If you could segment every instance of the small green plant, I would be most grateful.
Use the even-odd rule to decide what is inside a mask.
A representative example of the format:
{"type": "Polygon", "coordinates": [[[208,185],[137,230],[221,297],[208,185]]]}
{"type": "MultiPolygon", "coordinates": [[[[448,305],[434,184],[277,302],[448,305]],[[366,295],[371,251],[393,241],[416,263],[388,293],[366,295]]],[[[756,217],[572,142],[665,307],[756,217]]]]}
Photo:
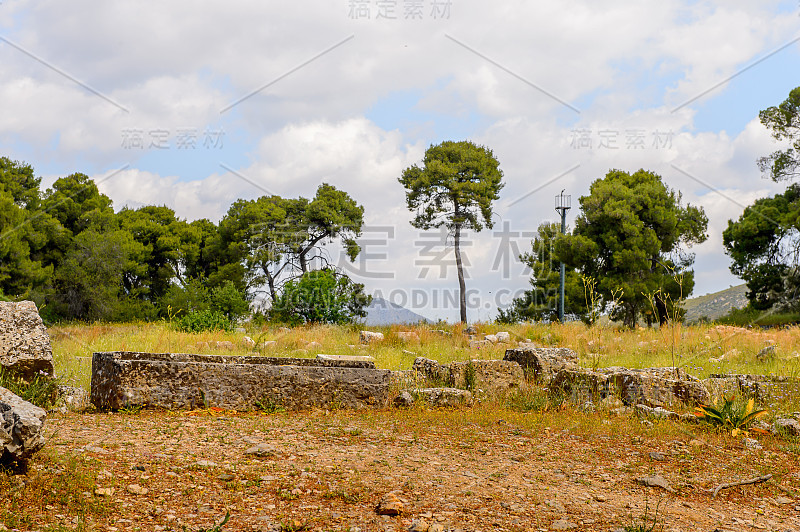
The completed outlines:
{"type": "MultiPolygon", "coordinates": [[[[210,528],[206,529],[202,528],[198,528],[195,532],[221,532],[224,525],[227,524],[230,518],[230,511],[226,511],[226,513],[222,521],[210,528]]],[[[189,530],[184,524],[183,529],[185,532],[189,530]]]]}
{"type": "Polygon", "coordinates": [[[13,393],[23,399],[46,410],[53,408],[58,396],[58,380],[44,374],[36,375],[31,381],[26,381],[16,374],[6,369],[0,368],[0,386],[6,388],[13,393]]]}
{"type": "Polygon", "coordinates": [[[661,503],[661,501],[657,504],[651,522],[648,515],[649,511],[649,503],[646,501],[644,514],[640,521],[635,521],[622,527],[625,532],[653,532],[656,530],[663,530],[663,522],[659,523],[658,516],[659,507],[661,503]]]}
{"type": "Polygon", "coordinates": [[[221,330],[226,331],[233,331],[235,323],[222,312],[208,309],[203,311],[190,312],[174,321],[175,326],[180,332],[196,333],[221,330]]]}
{"type": "Polygon", "coordinates": [[[716,404],[712,406],[702,405],[697,407],[694,414],[702,421],[730,432],[733,437],[747,431],[748,426],[759,417],[767,413],[767,410],[754,410],[754,399],[750,398],[744,406],[741,402],[737,402],[735,396],[731,395],[730,397],[724,397],[722,405],[716,404]]]}
{"type": "Polygon", "coordinates": [[[119,409],[118,411],[120,414],[131,415],[138,415],[142,410],[144,406],[140,403],[136,404],[128,404],[119,409]]]}
{"type": "Polygon", "coordinates": [[[279,402],[272,398],[267,396],[264,396],[254,402],[254,406],[259,410],[265,413],[270,414],[280,413],[285,411],[285,409],[279,402]]]}
{"type": "Polygon", "coordinates": [[[464,385],[466,390],[472,391],[475,389],[476,381],[476,368],[471,359],[467,363],[465,367],[464,376],[464,385]]]}

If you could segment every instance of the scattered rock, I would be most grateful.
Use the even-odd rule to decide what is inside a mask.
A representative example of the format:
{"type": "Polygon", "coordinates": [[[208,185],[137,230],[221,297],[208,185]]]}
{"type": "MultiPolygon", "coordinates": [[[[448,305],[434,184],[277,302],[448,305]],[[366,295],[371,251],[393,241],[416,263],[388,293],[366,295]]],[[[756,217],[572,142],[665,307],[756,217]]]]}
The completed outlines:
{"type": "Polygon", "coordinates": [[[396,333],[398,338],[404,342],[420,342],[420,337],[416,332],[410,331],[401,331],[396,333]]]}
{"type": "Polygon", "coordinates": [[[82,388],[65,385],[58,385],[58,390],[59,400],[69,411],[79,411],[88,407],[90,403],[90,397],[88,392],[82,388]]]}
{"type": "Polygon", "coordinates": [[[774,426],[776,430],[783,430],[787,432],[793,436],[800,436],[800,424],[797,420],[793,419],[780,418],[775,420],[774,426]]]}
{"type": "Polygon", "coordinates": [[[489,334],[484,336],[484,340],[491,343],[491,344],[495,344],[499,341],[497,336],[493,334],[489,334]]]}
{"type": "Polygon", "coordinates": [[[44,446],[45,442],[44,434],[44,426],[46,419],[46,411],[22,399],[5,388],[0,387],[0,444],[3,450],[0,454],[0,462],[5,463],[14,461],[21,462],[26,461],[44,446]]]}
{"type": "Polygon", "coordinates": [[[750,450],[761,450],[762,448],[761,444],[755,439],[744,437],[742,443],[744,448],[750,450]]]}
{"type": "Polygon", "coordinates": [[[206,350],[210,349],[210,345],[209,342],[205,341],[200,341],[195,344],[195,348],[198,350],[206,350]]]}
{"type": "Polygon", "coordinates": [[[306,350],[311,351],[313,350],[322,349],[322,344],[318,342],[314,341],[310,341],[312,342],[307,343],[305,347],[306,350]]]}
{"type": "Polygon", "coordinates": [[[782,496],[775,499],[775,503],[781,505],[785,505],[794,503],[794,500],[790,498],[783,496],[782,496]]]}
{"type": "Polygon", "coordinates": [[[495,336],[497,340],[497,342],[502,343],[509,343],[511,342],[511,338],[510,333],[503,331],[496,333],[495,336]]]}
{"type": "Polygon", "coordinates": [[[640,415],[657,419],[669,419],[676,420],[680,417],[677,413],[660,407],[652,408],[638,403],[634,408],[635,412],[640,415]]]}
{"type": "Polygon", "coordinates": [[[209,460],[200,460],[196,462],[195,463],[196,466],[202,468],[208,468],[217,467],[217,463],[214,462],[209,460]]]}
{"type": "Polygon", "coordinates": [[[30,381],[41,375],[53,377],[53,359],[50,338],[39,314],[36,305],[30,300],[20,302],[0,302],[0,366],[19,376],[26,381],[30,381]]]}
{"type": "Polygon", "coordinates": [[[244,336],[242,340],[242,344],[246,347],[249,348],[254,348],[256,345],[256,343],[253,339],[248,336],[244,336]]]}
{"type": "Polygon", "coordinates": [[[384,337],[383,333],[378,332],[364,331],[360,331],[360,340],[361,344],[370,344],[376,342],[383,341],[384,337]]]}
{"type": "Polygon", "coordinates": [[[411,525],[408,530],[411,532],[429,532],[430,525],[425,519],[419,518],[421,519],[416,519],[412,521],[411,525]]]}
{"type": "Polygon", "coordinates": [[[234,346],[232,342],[228,341],[217,341],[213,343],[216,348],[218,349],[233,350],[234,346]]]}
{"type": "Polygon", "coordinates": [[[478,328],[473,325],[469,325],[464,331],[465,334],[470,335],[476,335],[478,332],[478,328]]]}
{"type": "Polygon", "coordinates": [[[389,492],[382,498],[376,507],[376,513],[380,515],[397,516],[402,514],[405,509],[404,504],[394,492],[389,492]]]}
{"type": "Polygon", "coordinates": [[[222,473],[217,476],[217,480],[219,480],[225,482],[229,482],[235,479],[236,478],[233,474],[227,473],[222,473]]]}
{"type": "Polygon", "coordinates": [[[468,346],[470,349],[474,349],[478,350],[492,345],[491,341],[485,340],[470,340],[468,346]]]}
{"type": "Polygon", "coordinates": [[[658,487],[663,489],[671,493],[677,493],[668,483],[664,478],[659,475],[653,476],[636,478],[637,483],[641,484],[648,487],[658,487]]]}
{"type": "Polygon", "coordinates": [[[666,461],[667,459],[666,457],[663,453],[656,451],[649,453],[649,457],[653,460],[658,461],[666,461]]]}
{"type": "Polygon", "coordinates": [[[268,340],[270,341],[265,341],[260,344],[260,348],[263,349],[269,349],[277,347],[277,341],[273,340],[268,340]]]}
{"type": "MultiPolygon", "coordinates": [[[[127,486],[127,491],[132,494],[137,495],[145,495],[149,493],[149,489],[143,487],[138,484],[131,484],[127,486]]],[[[113,495],[113,490],[112,493],[113,495]]]]}
{"type": "Polygon", "coordinates": [[[776,345],[768,345],[763,348],[757,353],[756,357],[760,362],[764,362],[774,357],[776,352],[776,345]]]}
{"type": "Polygon", "coordinates": [[[260,443],[250,447],[244,451],[244,454],[252,456],[261,457],[270,457],[276,455],[275,449],[271,446],[265,443],[260,443]]]}
{"type": "Polygon", "coordinates": [[[408,407],[412,406],[414,402],[414,398],[411,393],[407,390],[402,390],[398,396],[393,399],[393,404],[398,407],[408,407]]]}
{"type": "Polygon", "coordinates": [[[100,487],[95,489],[94,493],[98,496],[105,497],[110,497],[114,495],[115,490],[113,487],[107,488],[100,487]]]}
{"type": "Polygon", "coordinates": [[[565,519],[559,519],[552,523],[550,528],[553,530],[568,530],[578,528],[578,525],[569,521],[565,519]]]}

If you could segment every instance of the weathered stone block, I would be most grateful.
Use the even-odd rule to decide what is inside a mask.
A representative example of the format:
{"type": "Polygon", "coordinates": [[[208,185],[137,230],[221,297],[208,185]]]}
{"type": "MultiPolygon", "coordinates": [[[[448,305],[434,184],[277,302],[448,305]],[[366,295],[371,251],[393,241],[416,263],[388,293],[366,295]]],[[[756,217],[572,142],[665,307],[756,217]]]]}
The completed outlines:
{"type": "Polygon", "coordinates": [[[454,362],[449,365],[450,374],[449,383],[457,388],[467,388],[470,371],[474,380],[472,390],[481,389],[490,394],[498,394],[502,395],[520,387],[525,381],[523,369],[516,363],[503,360],[472,360],[468,362],[454,362]]]}
{"type": "Polygon", "coordinates": [[[137,405],[154,408],[177,409],[203,407],[216,407],[234,410],[253,410],[257,402],[277,404],[290,409],[342,407],[347,408],[382,407],[388,402],[390,371],[374,369],[374,362],[334,360],[220,356],[185,354],[158,354],[123,352],[94,353],[92,367],[91,402],[99,409],[116,409],[137,405]]]}
{"type": "Polygon", "coordinates": [[[610,396],[610,385],[608,376],[601,373],[592,371],[577,367],[568,367],[558,371],[550,380],[549,387],[551,393],[559,393],[564,394],[571,400],[577,402],[591,401],[596,402],[610,396]]]}
{"type": "Polygon", "coordinates": [[[409,397],[413,398],[413,401],[422,401],[436,407],[442,407],[449,408],[463,406],[470,406],[473,401],[473,397],[470,391],[454,388],[428,388],[403,390],[397,398],[401,398],[395,403],[399,406],[409,406],[414,403],[409,401],[409,397]]]}
{"type": "Polygon", "coordinates": [[[642,370],[625,370],[608,372],[609,380],[614,391],[626,405],[642,404],[652,408],[677,405],[677,404],[694,405],[707,403],[710,397],[708,392],[700,382],[684,374],[682,380],[665,377],[675,375],[673,368],[650,368],[642,370]]]}
{"type": "Polygon", "coordinates": [[[374,342],[379,342],[384,340],[384,336],[383,333],[378,332],[364,331],[360,331],[360,342],[363,344],[370,344],[374,342]]]}
{"type": "Polygon", "coordinates": [[[756,401],[764,403],[774,400],[780,400],[787,397],[797,396],[800,392],[800,379],[786,376],[738,374],[712,374],[707,381],[711,381],[711,385],[714,389],[712,394],[714,400],[719,400],[726,395],[736,395],[746,397],[753,397],[756,401]]]}
{"type": "Polygon", "coordinates": [[[707,403],[710,395],[700,381],[684,373],[677,373],[686,379],[682,380],[665,377],[675,375],[673,368],[628,369],[618,367],[606,368],[594,371],[578,367],[561,369],[550,382],[550,390],[560,390],[571,395],[577,400],[598,401],[610,396],[618,397],[628,406],[643,405],[651,408],[671,406],[680,404],[691,405],[707,403]]]}
{"type": "Polygon", "coordinates": [[[521,366],[527,379],[546,384],[562,369],[572,369],[577,368],[578,356],[575,352],[567,348],[544,348],[528,346],[520,347],[506,350],[504,360],[515,362],[521,366]]]}
{"type": "Polygon", "coordinates": [[[445,365],[440,365],[438,361],[422,357],[417,357],[412,365],[412,369],[424,378],[435,383],[452,384],[450,380],[450,369],[445,365]]]}
{"type": "Polygon", "coordinates": [[[0,302],[0,365],[28,381],[41,374],[53,376],[53,359],[50,338],[34,303],[30,301],[15,302],[0,302]]]}
{"type": "Polygon", "coordinates": [[[399,339],[404,342],[420,342],[420,337],[416,332],[412,331],[400,331],[396,333],[396,334],[399,339]]]}
{"type": "Polygon", "coordinates": [[[0,456],[0,462],[5,463],[12,461],[25,461],[44,446],[45,440],[43,433],[46,416],[46,411],[22,399],[5,388],[0,387],[0,444],[3,450],[0,456]]]}

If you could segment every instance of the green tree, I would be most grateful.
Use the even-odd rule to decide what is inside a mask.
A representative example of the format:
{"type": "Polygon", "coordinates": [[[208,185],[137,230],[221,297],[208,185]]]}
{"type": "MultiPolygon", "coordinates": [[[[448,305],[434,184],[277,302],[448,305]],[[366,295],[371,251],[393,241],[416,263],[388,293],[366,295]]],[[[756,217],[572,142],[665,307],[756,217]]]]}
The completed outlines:
{"type": "Polygon", "coordinates": [[[137,242],[141,243],[145,252],[143,260],[147,268],[145,274],[138,278],[126,279],[126,290],[137,290],[140,295],[154,304],[158,303],[173,283],[184,283],[186,267],[198,254],[201,237],[197,227],[191,225],[175,216],[175,212],[167,206],[145,206],[134,210],[124,208],[117,214],[120,224],[120,228],[129,232],[137,242]]]}
{"type": "MultiPolygon", "coordinates": [[[[509,308],[499,312],[498,321],[502,323],[511,323],[521,321],[556,321],[558,317],[557,305],[560,285],[560,262],[553,259],[554,242],[560,235],[560,223],[542,223],[538,229],[538,235],[533,239],[531,251],[520,255],[519,259],[531,269],[532,275],[529,281],[532,287],[520,297],[514,299],[509,308]]],[[[584,288],[580,274],[574,268],[565,272],[565,301],[564,310],[566,315],[572,315],[586,321],[588,312],[584,288]]]]}
{"type": "Polygon", "coordinates": [[[148,309],[146,305],[142,305],[137,293],[125,293],[123,280],[126,275],[140,276],[146,274],[146,266],[142,261],[145,251],[143,245],[135,241],[130,233],[123,230],[101,233],[91,230],[82,232],[75,238],[62,263],[56,270],[53,279],[54,291],[50,298],[51,308],[47,310],[50,315],[82,320],[122,320],[147,317],[148,309]]]}
{"type": "Polygon", "coordinates": [[[405,187],[407,207],[417,215],[411,222],[412,226],[423,229],[446,227],[453,236],[460,297],[460,319],[463,324],[467,321],[465,284],[461,253],[461,238],[463,230],[481,231],[484,224],[489,228],[493,227],[491,204],[499,198],[499,192],[504,185],[502,181],[503,174],[499,167],[499,163],[489,148],[477,145],[469,141],[445,141],[426,150],[422,166],[414,165],[405,169],[398,181],[405,187]]]}
{"type": "Polygon", "coordinates": [[[49,278],[53,270],[52,266],[43,266],[41,261],[31,259],[31,246],[41,245],[41,235],[36,233],[31,222],[37,214],[17,205],[13,195],[5,190],[4,185],[0,182],[0,292],[8,296],[27,296],[32,289],[45,283],[49,278]]]}
{"type": "Polygon", "coordinates": [[[763,157],[758,160],[759,167],[764,174],[768,175],[776,182],[790,180],[800,176],[800,86],[791,91],[788,98],[779,105],[760,111],[759,116],[761,123],[771,131],[773,137],[778,141],[788,141],[789,146],[782,150],[778,150],[767,156],[763,157]]]}
{"type": "Polygon", "coordinates": [[[748,298],[752,307],[763,311],[776,305],[785,308],[796,308],[800,290],[796,289],[800,281],[800,258],[797,251],[800,240],[800,185],[792,184],[782,193],[770,198],[759,199],[745,209],[736,222],[730,220],[723,234],[723,242],[727,254],[732,258],[731,272],[745,280],[748,288],[748,298]]]}
{"type": "Polygon", "coordinates": [[[345,192],[323,183],[311,201],[304,198],[288,199],[277,196],[266,196],[253,200],[237,200],[220,223],[218,244],[219,270],[234,279],[238,278],[246,288],[253,291],[264,285],[271,301],[275,301],[284,282],[308,272],[314,263],[320,263],[325,267],[331,266],[323,249],[325,242],[339,239],[350,260],[354,260],[360,251],[355,239],[361,234],[364,210],[345,192]]]}
{"type": "Polygon", "coordinates": [[[275,321],[297,324],[312,323],[321,323],[342,324],[351,322],[366,315],[365,307],[371,303],[372,297],[364,294],[364,285],[352,282],[347,276],[338,274],[332,269],[325,268],[307,272],[298,278],[287,282],[278,298],[274,301],[270,310],[270,318],[275,321]]]}
{"type": "Polygon", "coordinates": [[[597,290],[605,306],[612,302],[611,317],[633,328],[639,316],[653,320],[652,309],[656,307],[658,322],[665,321],[676,301],[689,295],[694,287],[693,272],[690,267],[695,257],[682,249],[706,240],[707,219],[702,208],[689,205],[682,207],[680,194],[669,189],[655,173],[643,170],[631,174],[618,170],[610,170],[605,177],[592,183],[589,196],[580,197],[581,213],[577,218],[573,232],[556,240],[555,258],[597,281],[597,290]]]}

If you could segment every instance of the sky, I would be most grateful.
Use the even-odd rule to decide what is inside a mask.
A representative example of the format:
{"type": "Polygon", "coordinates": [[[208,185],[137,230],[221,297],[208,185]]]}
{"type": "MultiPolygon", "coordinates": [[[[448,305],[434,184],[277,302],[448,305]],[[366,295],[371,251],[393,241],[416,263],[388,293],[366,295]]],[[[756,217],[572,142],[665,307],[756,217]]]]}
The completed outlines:
{"type": "Polygon", "coordinates": [[[501,164],[505,185],[493,207],[493,228],[467,235],[464,247],[470,321],[495,319],[498,310],[527,287],[530,274],[516,257],[528,249],[539,223],[557,220],[553,198],[563,190],[573,198],[567,224],[579,214],[579,198],[611,169],[650,169],[681,194],[683,202],[703,207],[709,219],[708,240],[688,250],[696,254],[694,296],[717,291],[742,282],[730,273],[720,233],[749,203],[786,188],[762,177],[755,161],[781,147],[758,121],[758,111],[782,102],[800,82],[800,1],[516,1],[495,4],[473,0],[339,0],[198,2],[1,0],[0,15],[0,155],[32,164],[45,187],[74,171],[89,174],[117,208],[154,204],[171,206],[181,218],[220,221],[233,201],[271,195],[312,197],[323,181],[348,192],[366,211],[361,256],[351,265],[334,242],[327,245],[329,256],[368,291],[434,319],[458,320],[457,281],[451,243],[444,232],[414,230],[399,177],[405,167],[420,163],[426,148],[446,140],[469,140],[490,148],[501,164]]]}

